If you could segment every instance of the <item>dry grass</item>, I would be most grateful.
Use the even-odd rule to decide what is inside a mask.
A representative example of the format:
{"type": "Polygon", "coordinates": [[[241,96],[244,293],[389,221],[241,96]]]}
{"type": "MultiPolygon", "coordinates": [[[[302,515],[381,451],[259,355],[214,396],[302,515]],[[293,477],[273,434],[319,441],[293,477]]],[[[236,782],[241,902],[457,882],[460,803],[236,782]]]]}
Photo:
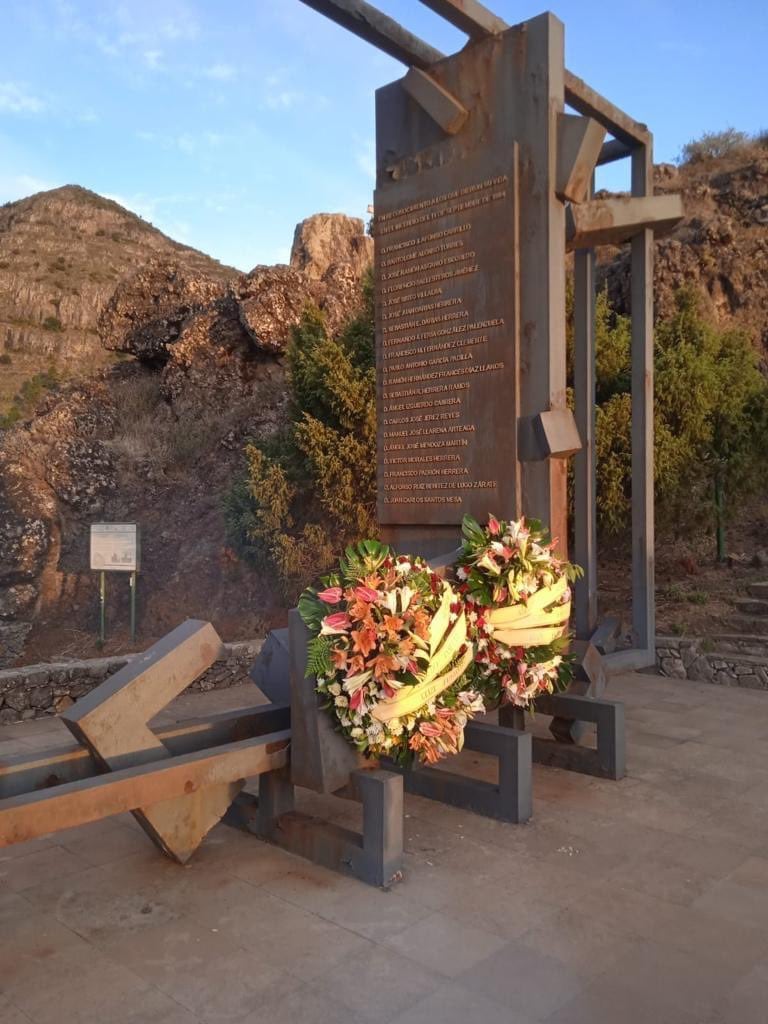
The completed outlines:
{"type": "Polygon", "coordinates": [[[113,392],[116,420],[115,432],[109,446],[135,471],[146,469],[154,475],[170,476],[180,479],[191,475],[199,460],[217,446],[223,437],[242,422],[244,413],[242,408],[235,406],[221,413],[181,399],[171,404],[162,396],[159,374],[147,373],[124,381],[113,392]]]}

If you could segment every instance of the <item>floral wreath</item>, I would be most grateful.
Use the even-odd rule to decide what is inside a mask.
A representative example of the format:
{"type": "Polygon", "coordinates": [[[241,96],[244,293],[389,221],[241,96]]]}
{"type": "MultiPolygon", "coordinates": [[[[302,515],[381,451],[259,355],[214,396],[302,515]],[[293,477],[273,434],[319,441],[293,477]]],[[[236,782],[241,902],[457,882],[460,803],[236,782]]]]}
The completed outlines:
{"type": "Polygon", "coordinates": [[[433,572],[422,558],[395,555],[389,547],[371,539],[347,548],[336,571],[321,579],[322,589],[308,588],[302,595],[297,607],[312,636],[309,643],[307,677],[315,676],[317,690],[327,701],[325,705],[335,717],[338,729],[367,757],[389,757],[399,763],[407,763],[416,757],[429,764],[462,749],[466,722],[486,709],[479,693],[468,685],[466,674],[474,656],[463,605],[451,585],[433,572]]]}
{"type": "Polygon", "coordinates": [[[456,569],[459,591],[464,601],[476,652],[470,675],[475,688],[481,692],[488,707],[507,702],[523,708],[530,707],[538,695],[564,689],[572,678],[571,662],[564,654],[569,638],[568,629],[571,601],[570,584],[582,575],[582,569],[553,555],[554,544],[537,520],[504,521],[490,515],[486,527],[467,515],[462,524],[463,545],[456,569]]]}

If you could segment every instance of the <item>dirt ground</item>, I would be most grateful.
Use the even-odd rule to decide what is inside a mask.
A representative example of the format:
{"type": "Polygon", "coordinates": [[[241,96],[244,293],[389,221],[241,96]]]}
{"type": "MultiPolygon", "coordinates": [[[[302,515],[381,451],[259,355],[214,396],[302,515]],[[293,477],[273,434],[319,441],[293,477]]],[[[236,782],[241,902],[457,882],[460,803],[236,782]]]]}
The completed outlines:
{"type": "MultiPolygon", "coordinates": [[[[657,535],[656,554],[656,588],[657,634],[698,635],[760,631],[761,622],[740,617],[734,605],[735,600],[747,596],[747,585],[768,579],[768,500],[756,498],[746,503],[725,532],[729,559],[725,564],[715,561],[715,537],[706,531],[690,532],[679,538],[664,534],[657,535]]],[[[620,616],[628,626],[631,601],[631,555],[628,540],[601,543],[599,550],[599,589],[601,614],[620,616]]],[[[768,633],[768,616],[763,631],[768,633]]]]}

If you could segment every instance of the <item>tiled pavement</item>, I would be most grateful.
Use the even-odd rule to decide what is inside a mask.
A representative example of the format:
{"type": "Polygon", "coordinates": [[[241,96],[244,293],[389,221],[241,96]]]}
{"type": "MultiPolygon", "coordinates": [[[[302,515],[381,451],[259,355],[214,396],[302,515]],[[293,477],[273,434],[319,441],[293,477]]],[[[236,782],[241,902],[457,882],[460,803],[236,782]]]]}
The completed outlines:
{"type": "MultiPolygon", "coordinates": [[[[220,825],[186,868],[159,855],[130,817],[112,819],[0,852],[0,1023],[5,1024],[192,1024],[201,1020],[213,1024],[354,1024],[358,1022],[411,1024],[764,1024],[768,1021],[768,695],[640,675],[613,680],[610,695],[627,703],[629,774],[620,784],[536,767],[533,821],[525,826],[504,825],[419,798],[406,797],[406,879],[387,893],[334,874],[220,825]]],[[[61,737],[60,724],[44,720],[0,729],[0,753],[47,746],[61,737]]],[[[172,717],[183,717],[251,699],[253,690],[241,689],[179,699],[172,717]]],[[[348,821],[355,806],[329,799],[320,808],[348,821]]],[[[484,770],[477,755],[464,753],[468,769],[484,770]]]]}

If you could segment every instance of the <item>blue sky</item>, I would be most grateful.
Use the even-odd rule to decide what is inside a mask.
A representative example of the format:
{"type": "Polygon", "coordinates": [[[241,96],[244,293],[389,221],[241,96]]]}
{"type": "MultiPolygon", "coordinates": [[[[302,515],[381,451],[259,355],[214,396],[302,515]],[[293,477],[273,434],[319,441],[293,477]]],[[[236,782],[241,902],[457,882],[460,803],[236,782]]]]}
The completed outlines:
{"type": "MultiPolygon", "coordinates": [[[[241,269],[287,259],[294,223],[315,211],[342,211],[364,217],[373,186],[373,89],[403,74],[404,68],[293,0],[1,0],[3,66],[0,70],[0,203],[66,183],[77,183],[118,200],[173,236],[241,269]]],[[[655,132],[657,160],[673,160],[690,137],[731,125],[749,132],[768,127],[767,4],[753,0],[727,3],[689,0],[600,3],[595,0],[553,0],[553,11],[565,22],[567,66],[655,132]]],[[[463,45],[464,38],[415,0],[380,0],[377,6],[447,53],[463,45]]],[[[544,9],[532,0],[495,0],[494,10],[510,22],[522,21],[544,9]]],[[[624,165],[614,165],[599,184],[624,188],[624,165]]]]}

